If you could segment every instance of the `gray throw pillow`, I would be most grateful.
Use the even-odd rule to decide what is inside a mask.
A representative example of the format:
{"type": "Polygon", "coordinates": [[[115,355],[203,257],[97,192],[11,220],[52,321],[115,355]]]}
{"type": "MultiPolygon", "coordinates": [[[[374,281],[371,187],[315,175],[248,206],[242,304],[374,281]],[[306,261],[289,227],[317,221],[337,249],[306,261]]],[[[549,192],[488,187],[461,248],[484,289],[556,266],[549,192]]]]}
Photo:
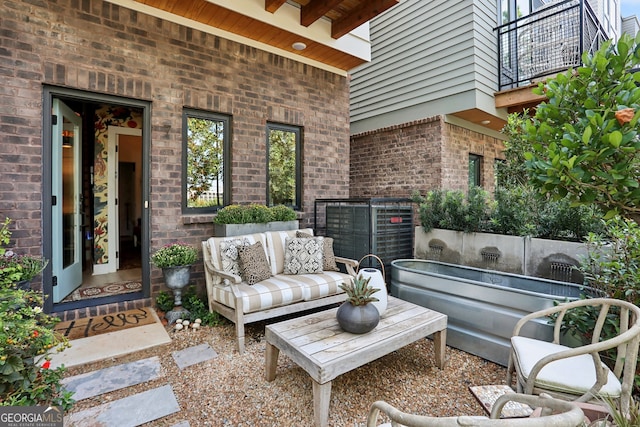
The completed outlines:
{"type": "Polygon", "coordinates": [[[285,240],[284,274],[308,274],[321,273],[323,270],[323,242],[322,238],[315,237],[307,238],[295,238],[287,237],[285,240]]]}

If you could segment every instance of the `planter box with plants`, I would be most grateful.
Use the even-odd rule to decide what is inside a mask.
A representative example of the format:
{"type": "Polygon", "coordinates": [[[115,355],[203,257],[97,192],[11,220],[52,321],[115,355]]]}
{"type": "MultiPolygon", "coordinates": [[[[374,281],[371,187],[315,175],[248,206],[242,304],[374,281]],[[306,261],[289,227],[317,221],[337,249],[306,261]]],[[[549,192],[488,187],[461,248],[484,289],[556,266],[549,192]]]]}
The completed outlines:
{"type": "Polygon", "coordinates": [[[281,231],[294,230],[298,229],[299,223],[296,212],[291,208],[281,205],[270,207],[263,205],[256,204],[246,205],[236,205],[227,206],[219,210],[214,220],[214,236],[219,237],[234,236],[272,231],[281,231]]]}

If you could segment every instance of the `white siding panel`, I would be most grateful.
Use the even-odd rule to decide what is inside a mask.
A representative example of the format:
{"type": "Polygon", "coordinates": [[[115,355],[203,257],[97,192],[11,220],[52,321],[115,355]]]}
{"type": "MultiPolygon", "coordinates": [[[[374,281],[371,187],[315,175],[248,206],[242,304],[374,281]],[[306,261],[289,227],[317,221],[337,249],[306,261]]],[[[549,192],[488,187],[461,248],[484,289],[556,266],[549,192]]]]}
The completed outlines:
{"type": "Polygon", "coordinates": [[[447,97],[451,98],[451,105],[462,106],[466,109],[474,107],[479,94],[472,95],[474,91],[480,92],[483,98],[497,91],[497,57],[496,36],[493,29],[497,24],[497,7],[494,0],[465,0],[461,1],[441,0],[405,0],[393,8],[371,21],[372,61],[352,71],[351,88],[351,113],[352,129],[361,128],[356,124],[360,121],[371,123],[384,121],[379,116],[398,110],[404,114],[391,114],[395,117],[407,117],[406,112],[431,114],[430,102],[438,108],[438,114],[456,112],[443,107],[447,105],[447,97]],[[454,98],[460,101],[456,94],[463,94],[464,102],[453,102],[454,98]]]}

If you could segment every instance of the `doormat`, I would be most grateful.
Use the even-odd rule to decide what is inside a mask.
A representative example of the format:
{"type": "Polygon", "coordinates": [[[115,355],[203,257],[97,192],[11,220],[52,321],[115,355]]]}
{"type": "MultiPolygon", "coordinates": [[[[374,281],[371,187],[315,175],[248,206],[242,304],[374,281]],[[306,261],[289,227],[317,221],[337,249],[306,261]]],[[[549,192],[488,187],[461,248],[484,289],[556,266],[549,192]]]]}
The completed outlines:
{"type": "MultiPolygon", "coordinates": [[[[486,385],[484,386],[470,386],[469,388],[471,392],[481,404],[487,413],[490,416],[493,405],[499,397],[507,393],[514,393],[513,389],[506,385],[486,385]]],[[[510,401],[503,408],[501,418],[529,417],[533,413],[533,409],[529,406],[518,402],[510,401]]]]}
{"type": "Polygon", "coordinates": [[[55,326],[55,330],[70,340],[88,337],[110,332],[114,332],[139,326],[152,324],[156,322],[157,316],[152,308],[140,308],[112,314],[96,316],[68,321],[60,322],[55,326]]]}
{"type": "Polygon", "coordinates": [[[81,300],[130,293],[142,291],[142,283],[138,281],[124,281],[126,282],[114,283],[101,286],[81,287],[75,290],[62,301],[64,302],[81,300]]]}

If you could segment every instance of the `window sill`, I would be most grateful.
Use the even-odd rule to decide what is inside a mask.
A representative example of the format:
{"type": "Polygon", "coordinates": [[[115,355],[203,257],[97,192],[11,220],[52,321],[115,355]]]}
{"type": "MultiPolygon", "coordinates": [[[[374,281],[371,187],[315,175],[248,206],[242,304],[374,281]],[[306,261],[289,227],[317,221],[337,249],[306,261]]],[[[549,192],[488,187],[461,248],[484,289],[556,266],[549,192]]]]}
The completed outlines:
{"type": "Polygon", "coordinates": [[[212,223],[215,217],[215,213],[208,213],[210,214],[182,215],[182,222],[184,225],[191,224],[197,224],[212,223]]]}

